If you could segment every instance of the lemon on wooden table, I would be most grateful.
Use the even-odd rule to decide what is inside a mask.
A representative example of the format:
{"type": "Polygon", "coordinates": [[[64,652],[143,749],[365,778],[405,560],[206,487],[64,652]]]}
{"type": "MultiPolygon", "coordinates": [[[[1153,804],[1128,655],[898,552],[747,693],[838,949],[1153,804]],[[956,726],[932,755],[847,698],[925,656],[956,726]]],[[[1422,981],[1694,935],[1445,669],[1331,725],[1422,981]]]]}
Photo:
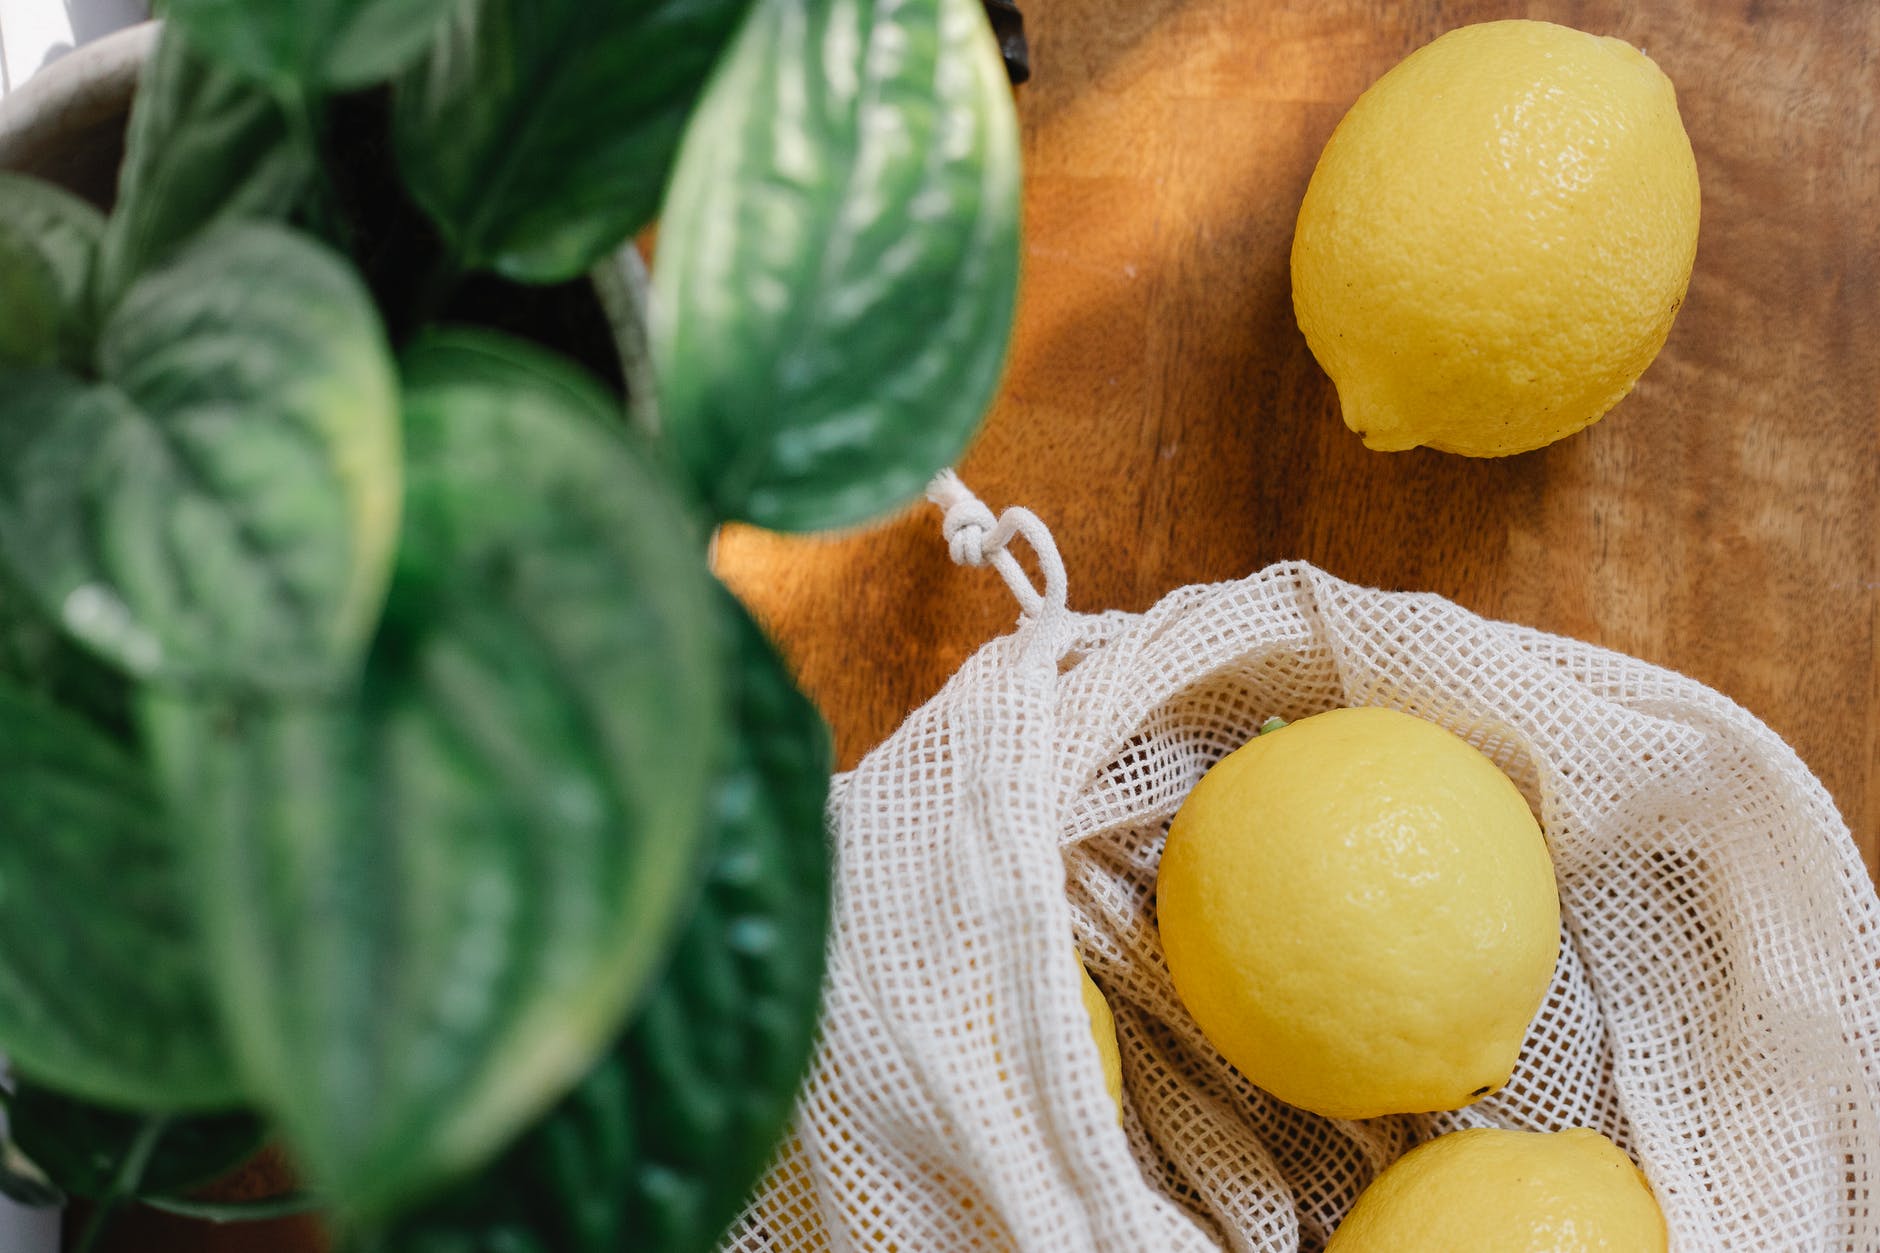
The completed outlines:
{"type": "Polygon", "coordinates": [[[1664,1218],[1644,1176],[1615,1144],[1594,1130],[1578,1128],[1550,1134],[1496,1129],[1471,1129],[1444,1135],[1411,1151],[1374,1179],[1332,1237],[1326,1253],[1662,1253],[1669,1243],[1664,1218]]]}
{"type": "Polygon", "coordinates": [[[1119,1122],[1122,1116],[1122,1077],[1120,1056],[1112,1011],[1105,997],[1079,959],[1079,965],[1082,982],[1082,995],[1084,1007],[1103,1070],[1105,1087],[1116,1106],[1119,1122]]]}
{"type": "Polygon", "coordinates": [[[1374,449],[1398,450],[1420,445],[1476,456],[1500,456],[1540,447],[1584,428],[1626,396],[1661,348],[1686,292],[1695,254],[1699,212],[1698,175],[1670,81],[1646,55],[1625,42],[1543,22],[1511,20],[1462,27],[1414,52],[1362,93],[1324,148],[1301,206],[1291,255],[1296,318],[1313,353],[1336,385],[1345,422],[1374,449]]]}
{"type": "Polygon", "coordinates": [[[1214,765],[1195,787],[1172,822],[1156,883],[1160,933],[1177,994],[1207,1038],[1242,1074],[1284,1101],[1327,1116],[1350,1118],[1453,1109],[1504,1085],[1549,983],[1558,953],[1559,908],[1551,859],[1540,829],[1517,788],[1489,759],[1457,736],[1426,721],[1383,708],[1324,712],[1261,735],[1214,765]]]}

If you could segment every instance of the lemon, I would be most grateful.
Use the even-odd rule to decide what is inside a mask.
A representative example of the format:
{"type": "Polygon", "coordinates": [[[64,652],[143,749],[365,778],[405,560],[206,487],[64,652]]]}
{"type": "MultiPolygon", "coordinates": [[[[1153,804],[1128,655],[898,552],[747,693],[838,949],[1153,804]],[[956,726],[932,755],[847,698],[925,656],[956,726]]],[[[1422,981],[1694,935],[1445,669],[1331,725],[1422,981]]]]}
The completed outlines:
{"type": "Polygon", "coordinates": [[[1105,997],[1083,967],[1080,959],[1079,965],[1082,979],[1082,997],[1091,1032],[1102,1064],[1105,1086],[1117,1108],[1119,1123],[1122,1116],[1122,1072],[1113,1014],[1105,997]]]}
{"type": "Polygon", "coordinates": [[[1374,449],[1397,450],[1420,445],[1476,456],[1499,456],[1541,447],[1589,425],[1626,395],[1662,347],[1686,291],[1695,255],[1699,213],[1698,174],[1670,81],[1648,57],[1625,42],[1539,21],[1509,20],[1462,27],[1417,50],[1371,86],[1344,117],[1320,156],[1300,210],[1291,258],[1295,313],[1311,350],[1336,385],[1345,422],[1374,449]]]}
{"type": "MultiPolygon", "coordinates": [[[[1116,1106],[1118,1122],[1122,1120],[1122,1072],[1113,1014],[1108,1002],[1078,957],[1082,998],[1092,1037],[1101,1061],[1106,1089],[1116,1106]]],[[[793,1136],[781,1160],[782,1178],[801,1187],[810,1187],[800,1151],[800,1142],[793,1136]]],[[[804,1234],[802,1248],[819,1252],[830,1248],[827,1233],[819,1227],[804,1234]]],[[[884,1237],[885,1228],[868,1227],[870,1231],[882,1240],[881,1247],[888,1253],[894,1253],[898,1246],[884,1237]]],[[[846,1142],[850,1139],[845,1131],[842,1138],[846,1142]]],[[[816,1213],[816,1221],[820,1224],[820,1213],[816,1213]]],[[[878,1218],[878,1210],[871,1215],[878,1218]]]]}
{"type": "Polygon", "coordinates": [[[1326,1253],[1626,1253],[1664,1253],[1668,1245],[1666,1223],[1643,1175],[1616,1145],[1594,1130],[1578,1128],[1552,1134],[1475,1128],[1444,1135],[1411,1151],[1384,1171],[1361,1196],[1329,1242],[1326,1253]]]}
{"type": "Polygon", "coordinates": [[[1209,1041],[1247,1078],[1288,1103],[1334,1118],[1455,1109],[1499,1088],[1510,1075],[1527,1028],[1545,995],[1558,952],[1559,909],[1551,859],[1539,827],[1518,790],[1488,758],[1450,732],[1401,712],[1365,707],[1325,712],[1259,736],[1212,767],[1185,800],[1169,831],[1156,885],[1159,928],[1176,992],[1209,1041]]]}

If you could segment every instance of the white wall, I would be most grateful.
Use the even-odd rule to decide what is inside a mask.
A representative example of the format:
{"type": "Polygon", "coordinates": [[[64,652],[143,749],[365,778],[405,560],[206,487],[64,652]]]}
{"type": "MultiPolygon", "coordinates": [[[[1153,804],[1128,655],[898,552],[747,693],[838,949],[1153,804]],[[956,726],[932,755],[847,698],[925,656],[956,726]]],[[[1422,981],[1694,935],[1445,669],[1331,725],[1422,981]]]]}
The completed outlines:
{"type": "Polygon", "coordinates": [[[0,96],[20,85],[45,64],[78,45],[144,19],[148,12],[147,0],[0,0],[0,96]]]}

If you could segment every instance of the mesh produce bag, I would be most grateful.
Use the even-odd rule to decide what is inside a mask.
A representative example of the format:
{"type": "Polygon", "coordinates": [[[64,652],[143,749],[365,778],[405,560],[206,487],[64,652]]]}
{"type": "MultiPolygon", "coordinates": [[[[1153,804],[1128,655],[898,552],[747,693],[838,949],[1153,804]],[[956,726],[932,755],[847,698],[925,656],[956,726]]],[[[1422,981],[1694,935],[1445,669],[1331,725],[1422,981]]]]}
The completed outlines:
{"type": "Polygon", "coordinates": [[[1042,524],[1022,509],[996,519],[948,475],[934,487],[955,560],[998,567],[1025,609],[1015,633],[991,642],[835,788],[830,805],[840,883],[820,1043],[785,1146],[726,1242],[730,1250],[1156,1252],[1319,1249],[1366,1183],[1411,1145],[1454,1127],[1599,1128],[1646,1169],[1679,1250],[1875,1250],[1880,1244],[1872,1187],[1880,1156],[1880,905],[1846,828],[1820,784],[1779,738],[1731,701],[1681,676],[1598,648],[1474,616],[1436,597],[1356,588],[1305,564],[1278,564],[1241,581],[1180,589],[1145,614],[1068,612],[1063,566],[1042,524]],[[1154,879],[1169,820],[1202,773],[1274,715],[1290,719],[1353,704],[1395,706],[1454,730],[1501,765],[1539,814],[1554,856],[1565,923],[1560,964],[1509,1085],[1457,1113],[1337,1122],[1289,1107],[1243,1080],[1208,1044],[1173,992],[1154,921],[1154,879]],[[1083,1007],[1074,947],[1114,1007],[1125,1081],[1122,1125],[1106,1093],[1083,1007]],[[1035,590],[1006,546],[1020,535],[1036,550],[1044,589],[1035,590]]]}

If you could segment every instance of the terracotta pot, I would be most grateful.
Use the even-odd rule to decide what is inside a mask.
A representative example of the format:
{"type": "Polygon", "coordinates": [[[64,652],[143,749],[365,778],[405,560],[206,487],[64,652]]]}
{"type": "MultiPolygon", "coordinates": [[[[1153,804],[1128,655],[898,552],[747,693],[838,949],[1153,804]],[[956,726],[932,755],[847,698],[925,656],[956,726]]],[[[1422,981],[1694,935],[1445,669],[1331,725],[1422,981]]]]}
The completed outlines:
{"type": "Polygon", "coordinates": [[[143,65],[154,45],[158,23],[146,22],[108,35],[59,58],[0,101],[0,168],[32,174],[71,190],[104,208],[114,194],[129,107],[143,65]]]}

